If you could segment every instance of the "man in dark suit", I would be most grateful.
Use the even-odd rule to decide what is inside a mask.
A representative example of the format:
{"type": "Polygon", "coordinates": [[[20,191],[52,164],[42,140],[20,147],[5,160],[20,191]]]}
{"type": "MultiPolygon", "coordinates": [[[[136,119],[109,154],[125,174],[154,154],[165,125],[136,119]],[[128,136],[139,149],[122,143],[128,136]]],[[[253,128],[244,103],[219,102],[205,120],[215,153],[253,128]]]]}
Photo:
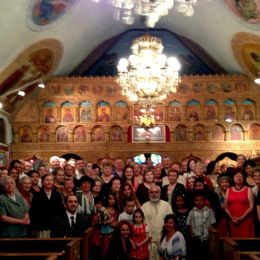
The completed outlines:
{"type": "Polygon", "coordinates": [[[53,227],[51,231],[51,237],[82,237],[84,232],[87,228],[91,226],[91,220],[89,216],[80,214],[77,213],[77,210],[79,203],[76,195],[72,194],[73,195],[69,195],[64,199],[65,209],[66,209],[65,213],[59,216],[55,216],[53,222],[53,227]]]}

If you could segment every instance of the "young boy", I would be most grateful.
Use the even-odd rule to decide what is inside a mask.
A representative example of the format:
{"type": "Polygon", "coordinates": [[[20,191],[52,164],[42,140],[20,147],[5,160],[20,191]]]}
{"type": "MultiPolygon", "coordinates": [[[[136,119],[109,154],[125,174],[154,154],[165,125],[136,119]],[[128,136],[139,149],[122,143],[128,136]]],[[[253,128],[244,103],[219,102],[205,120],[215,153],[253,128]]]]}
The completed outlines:
{"type": "Polygon", "coordinates": [[[205,205],[205,194],[202,192],[196,192],[194,196],[194,202],[195,206],[190,212],[187,219],[187,225],[190,226],[190,231],[192,239],[192,259],[198,259],[202,260],[203,259],[208,260],[208,236],[209,238],[208,229],[209,227],[216,223],[215,215],[213,211],[205,205]]]}
{"type": "Polygon", "coordinates": [[[133,222],[133,213],[135,209],[135,201],[131,199],[129,199],[125,201],[124,210],[119,216],[117,221],[126,220],[130,223],[132,224],[133,222]]]}

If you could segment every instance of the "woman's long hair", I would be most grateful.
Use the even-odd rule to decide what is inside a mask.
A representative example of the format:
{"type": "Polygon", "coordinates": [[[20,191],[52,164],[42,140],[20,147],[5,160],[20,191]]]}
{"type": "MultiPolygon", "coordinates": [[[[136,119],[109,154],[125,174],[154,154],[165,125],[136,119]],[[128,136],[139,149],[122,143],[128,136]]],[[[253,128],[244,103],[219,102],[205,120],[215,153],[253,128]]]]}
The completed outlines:
{"type": "MultiPolygon", "coordinates": [[[[171,219],[173,220],[175,231],[176,229],[176,218],[174,214],[170,214],[166,215],[164,219],[164,223],[165,223],[169,220],[171,219]]],[[[162,233],[160,241],[161,243],[162,241],[166,235],[166,233],[167,233],[165,228],[163,225],[162,233]]]]}

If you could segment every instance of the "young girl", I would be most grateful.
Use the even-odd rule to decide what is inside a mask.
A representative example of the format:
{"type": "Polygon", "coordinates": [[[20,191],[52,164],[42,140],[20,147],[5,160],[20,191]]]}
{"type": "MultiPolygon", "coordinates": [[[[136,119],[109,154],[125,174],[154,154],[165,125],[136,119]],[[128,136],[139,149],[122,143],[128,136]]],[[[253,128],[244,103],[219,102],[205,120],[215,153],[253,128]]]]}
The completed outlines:
{"type": "Polygon", "coordinates": [[[107,253],[108,248],[111,241],[113,237],[114,230],[118,223],[118,215],[119,215],[117,202],[117,198],[116,194],[110,191],[107,198],[104,203],[105,208],[104,209],[103,216],[100,233],[102,237],[102,254],[104,257],[107,253]]]}
{"type": "Polygon", "coordinates": [[[144,222],[144,214],[142,210],[140,209],[136,209],[133,214],[133,224],[131,225],[132,231],[131,241],[132,245],[131,255],[131,259],[137,259],[148,260],[149,258],[148,242],[150,241],[148,227],[144,222]]]}

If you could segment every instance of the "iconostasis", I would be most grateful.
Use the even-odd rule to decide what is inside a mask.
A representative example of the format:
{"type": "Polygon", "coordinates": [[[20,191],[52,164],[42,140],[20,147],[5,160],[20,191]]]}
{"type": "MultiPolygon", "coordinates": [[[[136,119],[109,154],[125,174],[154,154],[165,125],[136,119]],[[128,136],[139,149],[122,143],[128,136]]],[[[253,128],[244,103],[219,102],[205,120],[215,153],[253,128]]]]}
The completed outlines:
{"type": "MultiPolygon", "coordinates": [[[[161,105],[155,107],[153,114],[156,124],[154,129],[142,129],[139,124],[139,119],[142,114],[140,110],[141,104],[132,104],[120,93],[120,89],[113,77],[91,78],[54,78],[49,81],[45,89],[39,89],[25,101],[20,109],[15,113],[12,121],[13,133],[13,141],[11,148],[13,158],[29,158],[34,155],[47,161],[52,154],[62,155],[68,153],[75,153],[90,161],[94,161],[107,155],[112,158],[134,156],[143,152],[153,152],[170,155],[178,161],[190,154],[203,158],[214,159],[220,154],[227,151],[246,154],[249,158],[259,156],[260,132],[260,106],[258,100],[260,100],[260,93],[256,85],[250,85],[249,79],[241,75],[236,76],[222,75],[220,76],[197,76],[183,77],[176,93],[171,94],[161,105]]],[[[4,133],[0,137],[4,139],[4,133]]]]}

